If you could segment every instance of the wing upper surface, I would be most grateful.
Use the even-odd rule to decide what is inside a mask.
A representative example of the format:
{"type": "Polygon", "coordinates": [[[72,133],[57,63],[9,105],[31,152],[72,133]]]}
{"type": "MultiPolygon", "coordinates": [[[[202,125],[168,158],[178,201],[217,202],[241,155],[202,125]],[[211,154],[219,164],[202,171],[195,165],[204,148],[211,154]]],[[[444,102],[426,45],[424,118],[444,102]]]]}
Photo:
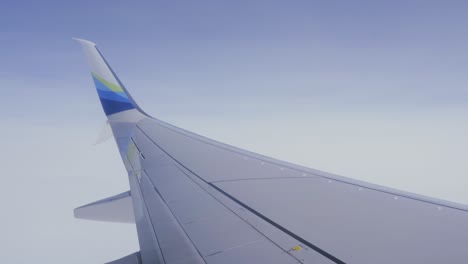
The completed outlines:
{"type": "MultiPolygon", "coordinates": [[[[457,204],[398,191],[341,177],[275,160],[213,141],[153,119],[138,123],[139,135],[138,140],[146,139],[143,145],[157,148],[164,156],[201,185],[206,185],[206,189],[227,200],[235,208],[243,208],[248,216],[244,216],[247,223],[261,226],[260,233],[272,241],[285,251],[291,250],[295,244],[315,254],[302,254],[298,259],[305,263],[416,263],[437,263],[462,261],[468,259],[468,252],[463,248],[468,242],[468,214],[464,206],[457,204]],[[289,243],[283,242],[289,239],[289,243]]],[[[148,163],[150,173],[157,165],[148,163]]],[[[202,203],[191,208],[199,208],[202,203]]]]}
{"type": "MultiPolygon", "coordinates": [[[[243,207],[188,170],[149,137],[143,129],[137,129],[132,139],[141,155],[135,157],[145,156],[137,162],[132,162],[132,168],[139,168],[137,176],[141,190],[147,190],[142,192],[150,215],[157,217],[159,209],[151,204],[153,199],[151,195],[156,195],[161,198],[178,224],[204,261],[209,263],[300,263],[305,254],[316,263],[333,263],[327,258],[312,250],[308,252],[298,252],[292,251],[293,247],[297,246],[301,243],[282,233],[274,234],[277,230],[257,216],[248,211],[243,207]]],[[[161,255],[165,255],[163,247],[161,255]]],[[[161,236],[156,231],[156,237],[161,236]]],[[[171,248],[161,243],[165,248],[171,248]]],[[[176,243],[173,247],[178,247],[176,243]]]]}

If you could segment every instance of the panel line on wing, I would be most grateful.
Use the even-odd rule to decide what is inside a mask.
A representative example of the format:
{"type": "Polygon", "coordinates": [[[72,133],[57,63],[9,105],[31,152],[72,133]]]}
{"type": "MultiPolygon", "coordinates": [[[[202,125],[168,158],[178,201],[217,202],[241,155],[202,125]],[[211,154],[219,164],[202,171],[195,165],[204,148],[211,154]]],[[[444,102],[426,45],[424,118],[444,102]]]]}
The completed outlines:
{"type": "Polygon", "coordinates": [[[195,249],[205,263],[207,263],[206,260],[203,255],[197,247],[186,231],[183,227],[179,220],[175,215],[173,211],[164,198],[156,186],[156,185],[151,177],[149,177],[148,172],[147,174],[146,170],[143,170],[146,177],[151,183],[152,184],[155,191],[161,199],[162,201],[166,206],[166,207],[170,212],[179,226],[195,249]]]}
{"type": "Polygon", "coordinates": [[[301,176],[296,177],[292,176],[294,177],[266,177],[260,178],[262,177],[254,178],[243,178],[239,179],[223,180],[218,180],[210,181],[212,183],[233,182],[240,181],[259,180],[271,180],[290,179],[313,179],[322,178],[318,176],[301,177],[301,176]]]}
{"type": "MultiPolygon", "coordinates": [[[[228,210],[241,219],[247,224],[258,232],[269,241],[279,248],[281,249],[286,253],[287,253],[298,261],[301,262],[297,257],[291,254],[266,235],[255,226],[248,222],[231,208],[225,204],[216,197],[202,186],[183,170],[180,166],[181,166],[185,169],[191,172],[191,171],[178,162],[180,161],[173,158],[168,154],[166,154],[170,157],[176,162],[176,166],[185,176],[196,184],[214,199],[220,203],[222,205],[228,210]]],[[[234,247],[229,248],[222,251],[220,252],[225,252],[229,250],[237,248],[260,241],[261,240],[257,240],[255,241],[251,241],[242,245],[238,245],[234,247]]],[[[201,181],[209,186],[214,187],[209,183],[208,183],[199,177],[195,174],[191,173],[194,175],[201,181]]],[[[165,151],[161,148],[160,147],[161,151],[165,151]]]]}
{"type": "MultiPolygon", "coordinates": [[[[146,203],[145,199],[141,199],[141,203],[143,204],[145,212],[145,216],[148,218],[145,220],[149,221],[150,226],[153,234],[151,237],[154,239],[156,239],[156,243],[157,243],[160,255],[164,263],[166,263],[163,251],[162,250],[154,225],[151,219],[148,207],[146,203]]],[[[138,188],[139,195],[143,196],[143,194],[139,183],[138,183],[135,185],[137,189],[138,188]]],[[[132,164],[130,162],[129,164],[132,170],[134,169],[132,164]]]]}

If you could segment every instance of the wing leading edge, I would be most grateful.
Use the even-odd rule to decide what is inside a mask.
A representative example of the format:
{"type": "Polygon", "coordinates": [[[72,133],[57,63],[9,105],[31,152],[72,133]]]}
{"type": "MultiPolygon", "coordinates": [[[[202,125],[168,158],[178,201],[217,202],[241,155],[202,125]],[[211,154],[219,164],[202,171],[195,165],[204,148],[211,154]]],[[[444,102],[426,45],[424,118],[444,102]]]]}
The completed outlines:
{"type": "Polygon", "coordinates": [[[92,42],[80,40],[91,68],[93,79],[104,110],[110,122],[115,139],[129,176],[131,196],[140,245],[140,255],[142,263],[459,263],[468,260],[468,253],[464,247],[468,242],[468,214],[466,206],[370,184],[273,159],[217,142],[176,127],[149,116],[140,109],[92,42]]]}

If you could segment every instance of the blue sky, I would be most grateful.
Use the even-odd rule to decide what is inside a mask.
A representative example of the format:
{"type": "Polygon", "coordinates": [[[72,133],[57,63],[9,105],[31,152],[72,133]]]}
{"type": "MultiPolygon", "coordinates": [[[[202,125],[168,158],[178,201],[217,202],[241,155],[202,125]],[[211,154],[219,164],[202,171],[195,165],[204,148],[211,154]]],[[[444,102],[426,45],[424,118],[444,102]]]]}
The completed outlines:
{"type": "Polygon", "coordinates": [[[1,217],[0,259],[9,263],[42,262],[47,263],[103,263],[138,249],[134,227],[81,221],[72,218],[72,208],[128,189],[128,182],[112,140],[96,147],[91,145],[105,120],[80,48],[71,38],[78,37],[94,41],[142,108],[156,117],[221,141],[285,160],[380,184],[468,204],[467,186],[468,112],[468,3],[464,1],[210,1],[7,1],[0,4],[0,86],[2,91],[1,134],[5,139],[2,154],[5,189],[0,200],[5,215],[1,217]]]}
{"type": "Polygon", "coordinates": [[[287,108],[289,104],[312,105],[323,104],[355,110],[379,107],[442,107],[465,106],[468,98],[464,85],[468,82],[465,73],[468,67],[466,13],[468,5],[461,1],[451,1],[450,6],[436,1],[161,1],[143,1],[130,4],[126,1],[8,1],[2,5],[0,20],[2,47],[0,72],[3,86],[7,87],[8,108],[35,109],[41,113],[45,107],[62,109],[69,115],[80,109],[93,92],[80,88],[87,84],[82,75],[84,62],[71,39],[75,36],[90,39],[96,42],[143,107],[164,111],[153,105],[176,104],[182,114],[186,108],[209,112],[213,103],[227,112],[237,111],[240,104],[250,110],[260,103],[287,108]],[[32,97],[29,89],[41,89],[32,97]],[[66,95],[51,102],[50,97],[66,95]],[[27,90],[16,87],[30,86],[27,90]]]}

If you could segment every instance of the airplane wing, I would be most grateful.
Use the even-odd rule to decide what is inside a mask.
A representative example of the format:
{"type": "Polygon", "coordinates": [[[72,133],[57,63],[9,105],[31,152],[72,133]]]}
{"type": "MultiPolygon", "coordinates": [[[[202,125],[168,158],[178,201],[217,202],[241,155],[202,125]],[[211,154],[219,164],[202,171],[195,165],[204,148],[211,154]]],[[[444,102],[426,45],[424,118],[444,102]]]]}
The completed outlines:
{"type": "MultiPolygon", "coordinates": [[[[257,154],[215,141],[171,125],[150,116],[140,109],[93,43],[85,40],[77,40],[82,44],[103,109],[107,116],[129,177],[130,194],[141,251],[118,263],[307,263],[412,263],[466,263],[468,259],[468,210],[466,206],[367,183],[288,163],[257,154]]],[[[94,218],[102,219],[101,215],[94,218]]]]}

